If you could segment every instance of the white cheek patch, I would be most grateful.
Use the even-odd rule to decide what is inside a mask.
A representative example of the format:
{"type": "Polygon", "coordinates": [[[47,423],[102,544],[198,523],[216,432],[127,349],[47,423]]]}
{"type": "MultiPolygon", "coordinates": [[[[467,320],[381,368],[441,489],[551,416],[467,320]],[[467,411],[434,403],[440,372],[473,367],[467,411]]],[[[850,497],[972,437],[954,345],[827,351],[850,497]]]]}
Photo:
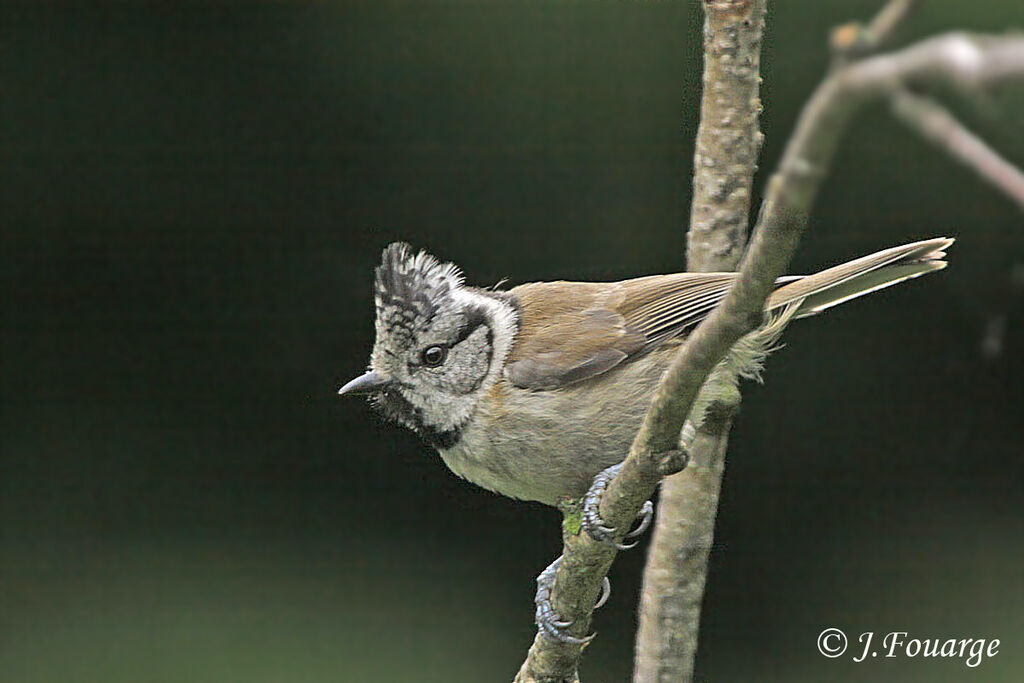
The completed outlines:
{"type": "Polygon", "coordinates": [[[485,295],[459,288],[451,293],[453,300],[465,306],[480,306],[488,320],[487,324],[492,336],[492,350],[488,374],[481,383],[480,390],[488,390],[500,374],[511,349],[518,326],[517,314],[514,308],[507,303],[485,295]]]}

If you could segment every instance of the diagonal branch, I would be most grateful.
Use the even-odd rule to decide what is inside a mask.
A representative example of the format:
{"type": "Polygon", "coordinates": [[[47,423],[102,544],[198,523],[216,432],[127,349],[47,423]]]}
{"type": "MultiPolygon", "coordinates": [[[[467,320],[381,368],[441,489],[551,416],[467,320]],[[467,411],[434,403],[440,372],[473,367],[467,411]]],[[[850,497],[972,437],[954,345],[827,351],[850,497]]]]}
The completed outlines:
{"type": "MultiPolygon", "coordinates": [[[[814,200],[845,128],[853,115],[871,101],[887,96],[902,87],[943,82],[970,89],[1024,76],[1024,36],[989,37],[956,32],[929,39],[899,51],[870,58],[836,69],[821,83],[803,109],[777,169],[768,184],[754,236],[744,256],[738,276],[724,300],[687,339],[663,377],[626,460],[602,497],[601,516],[612,526],[625,530],[663,477],[678,470],[685,461],[676,450],[679,433],[704,380],[735,342],[761,322],[766,299],[777,276],[782,275],[795,251],[814,200]]],[[[617,553],[586,535],[566,533],[565,553],[551,597],[557,613],[574,621],[574,633],[585,634],[602,580],[617,553]]],[[[581,646],[554,642],[538,633],[517,679],[521,681],[575,681],[581,646]]]]}
{"type": "Polygon", "coordinates": [[[891,101],[892,111],[896,117],[927,140],[973,171],[981,178],[1003,192],[1020,207],[1024,210],[1024,172],[1005,159],[984,141],[960,123],[952,113],[931,99],[902,90],[894,94],[891,101]]]}
{"type": "Polygon", "coordinates": [[[892,0],[882,7],[865,27],[865,31],[867,35],[867,42],[872,51],[885,44],[918,8],[922,4],[922,0],[892,0]]]}

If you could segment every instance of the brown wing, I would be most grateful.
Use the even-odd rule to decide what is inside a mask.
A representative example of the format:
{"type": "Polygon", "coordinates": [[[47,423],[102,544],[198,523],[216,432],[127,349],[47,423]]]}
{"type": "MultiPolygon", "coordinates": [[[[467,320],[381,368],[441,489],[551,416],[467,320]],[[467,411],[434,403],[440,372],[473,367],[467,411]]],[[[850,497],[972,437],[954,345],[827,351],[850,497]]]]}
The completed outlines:
{"type": "Polygon", "coordinates": [[[704,318],[725,294],[734,276],[730,273],[701,274],[683,273],[645,277],[616,283],[555,282],[526,284],[510,290],[520,304],[520,328],[507,365],[507,376],[514,385],[531,390],[549,390],[568,385],[600,374],[664,341],[678,336],[704,318]]]}
{"type": "Polygon", "coordinates": [[[681,273],[670,275],[652,276],[630,280],[620,283],[625,293],[624,300],[619,310],[627,324],[644,334],[646,348],[668,339],[674,338],[694,326],[707,316],[724,296],[735,277],[735,273],[681,273]]]}
{"type": "MultiPolygon", "coordinates": [[[[520,304],[521,326],[507,364],[508,377],[514,385],[531,390],[555,389],[598,375],[666,341],[680,337],[704,319],[725,295],[736,274],[732,273],[682,273],[644,277],[615,283],[552,282],[527,284],[510,290],[520,304]]],[[[881,251],[809,276],[783,276],[776,281],[777,290],[768,300],[767,309],[777,309],[799,302],[795,317],[808,316],[847,300],[945,267],[944,250],[954,242],[949,238],[934,238],[881,251]]]]}

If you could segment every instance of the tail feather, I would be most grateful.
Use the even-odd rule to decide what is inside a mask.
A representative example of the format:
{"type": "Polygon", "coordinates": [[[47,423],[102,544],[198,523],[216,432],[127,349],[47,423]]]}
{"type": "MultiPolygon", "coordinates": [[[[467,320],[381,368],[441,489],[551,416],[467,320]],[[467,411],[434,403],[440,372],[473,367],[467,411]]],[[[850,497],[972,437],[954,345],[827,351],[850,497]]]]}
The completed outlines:
{"type": "Polygon", "coordinates": [[[681,443],[688,447],[696,436],[696,427],[704,421],[707,409],[715,402],[734,404],[738,399],[737,381],[742,378],[759,380],[764,359],[776,346],[783,329],[794,318],[811,316],[840,303],[927,273],[940,270],[946,266],[944,250],[954,242],[953,238],[936,238],[884,250],[808,276],[788,276],[776,279],[777,288],[768,301],[768,317],[765,324],[742,338],[733,346],[729,353],[715,368],[700,390],[681,433],[681,443]]]}
{"type": "Polygon", "coordinates": [[[780,282],[781,286],[769,298],[767,306],[769,310],[775,310],[796,302],[800,302],[792,317],[797,318],[815,315],[828,308],[903,281],[945,268],[947,264],[943,259],[946,255],[944,250],[954,242],[954,238],[934,238],[884,250],[799,279],[787,279],[780,282]]]}

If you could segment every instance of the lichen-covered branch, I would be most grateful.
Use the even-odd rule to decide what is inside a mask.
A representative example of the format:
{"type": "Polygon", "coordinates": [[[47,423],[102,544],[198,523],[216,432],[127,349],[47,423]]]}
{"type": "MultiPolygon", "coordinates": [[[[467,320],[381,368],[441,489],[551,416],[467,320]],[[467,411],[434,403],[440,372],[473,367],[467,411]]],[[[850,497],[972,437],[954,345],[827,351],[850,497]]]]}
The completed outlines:
{"type": "MultiPolygon", "coordinates": [[[[705,2],[703,90],[700,121],[695,144],[693,194],[688,234],[688,271],[708,272],[735,270],[746,242],[752,183],[762,139],[759,124],[760,55],[767,2],[705,2]]],[[[657,511],[657,518],[644,572],[634,664],[634,681],[690,680],[697,648],[701,607],[724,467],[731,413],[739,406],[725,406],[723,419],[707,423],[690,446],[691,461],[686,469],[663,480],[657,511]]]]}
{"type": "Polygon", "coordinates": [[[664,480],[658,502],[658,518],[645,566],[633,678],[636,683],[652,681],[689,681],[692,677],[699,636],[700,615],[707,575],[707,564],[712,546],[731,421],[727,413],[722,420],[703,423],[691,446],[691,462],[685,470],[664,480]]]}
{"type": "Polygon", "coordinates": [[[760,71],[760,53],[767,0],[722,0],[705,2],[703,87],[700,120],[695,142],[693,191],[689,229],[687,236],[689,270],[708,272],[733,270],[739,261],[746,241],[752,182],[762,138],[758,123],[761,104],[759,97],[760,71]]]}
{"type": "MultiPolygon", "coordinates": [[[[944,82],[969,89],[1024,75],[1024,36],[989,37],[956,32],[926,40],[896,52],[865,59],[834,70],[819,86],[804,107],[778,167],[769,182],[751,243],[744,255],[736,281],[720,305],[691,333],[664,375],[626,460],[601,499],[601,517],[624,533],[662,478],[677,470],[683,461],[676,450],[679,433],[703,382],[733,344],[762,321],[764,304],[776,277],[783,274],[796,249],[813,202],[833,158],[836,147],[851,117],[870,101],[885,97],[905,86],[944,82]]],[[[574,621],[573,633],[584,635],[603,578],[616,553],[585,534],[569,535],[551,599],[560,616],[574,621]]],[[[538,633],[520,672],[517,681],[575,681],[581,646],[555,642],[538,633]]]]}

